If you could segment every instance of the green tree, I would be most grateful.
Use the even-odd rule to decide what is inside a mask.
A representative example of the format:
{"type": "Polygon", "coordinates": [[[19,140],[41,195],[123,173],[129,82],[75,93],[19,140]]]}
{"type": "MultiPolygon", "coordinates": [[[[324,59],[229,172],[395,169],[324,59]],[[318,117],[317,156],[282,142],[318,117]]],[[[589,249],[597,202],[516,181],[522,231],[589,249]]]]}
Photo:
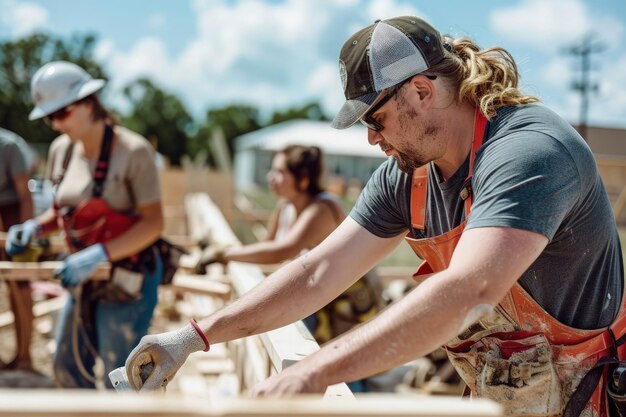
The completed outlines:
{"type": "Polygon", "coordinates": [[[239,136],[261,128],[262,126],[259,121],[259,112],[256,107],[247,105],[230,105],[225,107],[216,109],[212,109],[208,111],[204,122],[193,137],[190,144],[189,153],[192,157],[202,150],[207,151],[209,156],[209,164],[214,165],[212,157],[211,140],[218,129],[221,131],[227,143],[232,158],[234,147],[233,139],[239,136]]]}
{"type": "Polygon", "coordinates": [[[151,141],[156,141],[157,150],[167,157],[173,165],[180,165],[181,156],[187,152],[187,144],[189,136],[193,133],[194,127],[193,120],[183,103],[174,95],[165,91],[158,87],[150,80],[144,78],[133,82],[126,86],[123,91],[125,96],[130,102],[132,107],[130,112],[123,120],[123,124],[129,128],[143,135],[151,141]]]}
{"type": "Polygon", "coordinates": [[[319,103],[314,102],[312,103],[308,103],[301,107],[290,108],[283,111],[276,111],[272,114],[269,125],[277,124],[283,122],[290,120],[297,119],[322,120],[330,120],[323,112],[319,103]]]}
{"type": "Polygon", "coordinates": [[[67,40],[40,33],[29,36],[15,41],[0,42],[0,126],[13,131],[25,138],[29,143],[49,143],[57,134],[40,121],[32,122],[28,120],[28,115],[33,107],[30,92],[30,81],[36,70],[46,63],[55,60],[65,60],[73,62],[82,67],[93,76],[99,78],[107,78],[101,66],[94,61],[93,55],[96,39],[95,35],[75,35],[67,40]]]}

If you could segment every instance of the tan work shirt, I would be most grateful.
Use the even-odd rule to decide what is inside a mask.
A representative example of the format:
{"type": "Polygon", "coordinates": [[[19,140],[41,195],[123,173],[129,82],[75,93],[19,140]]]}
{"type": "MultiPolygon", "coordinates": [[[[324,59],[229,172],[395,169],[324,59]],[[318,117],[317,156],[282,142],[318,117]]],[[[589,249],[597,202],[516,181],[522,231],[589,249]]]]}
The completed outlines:
{"type": "MultiPolygon", "coordinates": [[[[130,214],[136,212],[137,208],[160,200],[161,196],[158,172],[155,163],[154,150],[146,139],[140,135],[121,126],[115,126],[114,131],[115,139],[111,150],[109,167],[103,190],[103,198],[112,209],[130,214]]],[[[62,207],[75,207],[81,202],[91,198],[94,184],[94,176],[97,159],[91,160],[84,158],[79,145],[72,148],[72,157],[62,180],[55,193],[55,203],[62,207]]],[[[61,135],[54,140],[50,147],[46,171],[46,178],[53,181],[61,174],[66,152],[71,143],[68,135],[61,135]]]]}

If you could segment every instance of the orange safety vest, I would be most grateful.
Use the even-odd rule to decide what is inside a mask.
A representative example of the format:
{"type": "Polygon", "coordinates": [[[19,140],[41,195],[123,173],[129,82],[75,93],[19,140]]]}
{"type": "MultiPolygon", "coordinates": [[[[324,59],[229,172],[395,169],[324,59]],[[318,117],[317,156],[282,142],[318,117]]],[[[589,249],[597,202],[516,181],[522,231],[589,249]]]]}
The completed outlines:
{"type": "MultiPolygon", "coordinates": [[[[534,416],[585,415],[602,417],[607,416],[606,382],[607,366],[626,356],[625,338],[620,338],[626,329],[626,296],[622,300],[622,305],[614,322],[608,328],[589,330],[577,329],[564,325],[549,314],[516,282],[509,292],[488,316],[482,318],[444,346],[451,361],[474,395],[492,399],[502,405],[506,415],[534,416]]],[[[413,277],[439,272],[447,268],[466,223],[464,220],[460,225],[446,233],[430,238],[414,239],[407,235],[405,239],[417,255],[424,260],[413,277]]],[[[428,176],[428,170],[426,165],[415,170],[412,178],[411,209],[412,224],[415,229],[424,231],[428,176]]],[[[471,181],[476,150],[482,145],[487,120],[477,109],[474,124],[474,136],[467,179],[461,194],[465,207],[465,220],[469,217],[472,202],[471,181]]]]}

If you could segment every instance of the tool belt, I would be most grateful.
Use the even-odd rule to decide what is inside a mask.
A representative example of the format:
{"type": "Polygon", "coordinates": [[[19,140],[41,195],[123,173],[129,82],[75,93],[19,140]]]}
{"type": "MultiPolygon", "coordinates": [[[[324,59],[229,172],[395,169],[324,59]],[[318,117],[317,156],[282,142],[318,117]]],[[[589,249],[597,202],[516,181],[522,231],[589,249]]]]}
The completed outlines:
{"type": "Polygon", "coordinates": [[[120,303],[131,302],[141,298],[143,285],[145,277],[148,273],[155,271],[158,254],[155,243],[136,255],[112,263],[110,279],[105,281],[89,281],[83,290],[90,302],[120,303]]]}
{"type": "Polygon", "coordinates": [[[620,361],[612,368],[612,372],[609,372],[606,385],[607,396],[609,400],[609,412],[611,416],[626,417],[626,361],[620,361]]]}
{"type": "Polygon", "coordinates": [[[324,307],[315,313],[317,323],[312,335],[320,345],[346,332],[355,326],[368,320],[376,315],[383,307],[380,298],[376,295],[374,286],[368,281],[368,277],[366,276],[356,282],[339,296],[324,307]]]}

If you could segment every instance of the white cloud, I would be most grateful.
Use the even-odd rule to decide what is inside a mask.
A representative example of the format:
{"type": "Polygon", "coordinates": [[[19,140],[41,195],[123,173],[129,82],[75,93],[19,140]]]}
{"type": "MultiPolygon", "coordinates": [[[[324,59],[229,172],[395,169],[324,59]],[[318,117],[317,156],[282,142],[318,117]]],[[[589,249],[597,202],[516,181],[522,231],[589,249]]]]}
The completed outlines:
{"type": "Polygon", "coordinates": [[[18,38],[26,36],[38,30],[45,29],[48,24],[49,15],[47,10],[33,3],[22,2],[18,2],[14,0],[0,0],[0,8],[2,11],[0,14],[0,21],[9,28],[11,35],[18,38]]]}
{"type": "Polygon", "coordinates": [[[370,2],[367,8],[367,13],[371,23],[377,19],[386,19],[398,16],[418,16],[428,21],[428,17],[410,4],[399,4],[394,0],[375,0],[370,2]]]}
{"type": "Polygon", "coordinates": [[[317,66],[311,73],[306,85],[306,91],[311,96],[315,96],[318,91],[323,91],[327,92],[321,97],[321,104],[323,108],[328,109],[328,116],[333,117],[335,113],[343,104],[345,100],[342,89],[341,82],[338,76],[338,67],[337,63],[328,61],[317,66]]]}
{"type": "Polygon", "coordinates": [[[166,16],[162,13],[153,13],[148,19],[148,26],[153,29],[158,29],[163,27],[166,21],[166,16]]]}
{"type": "Polygon", "coordinates": [[[322,0],[315,2],[307,0],[287,0],[277,3],[260,0],[244,0],[237,2],[225,0],[192,0],[190,4],[196,19],[196,37],[177,52],[168,55],[163,42],[155,38],[142,38],[128,51],[116,51],[111,42],[103,41],[96,52],[106,56],[109,68],[117,88],[139,75],[150,76],[159,84],[177,93],[196,115],[202,116],[207,108],[234,102],[252,104],[265,109],[274,109],[303,104],[315,100],[319,101],[329,115],[333,115],[340,107],[344,99],[339,80],[337,61],[339,51],[344,40],[354,32],[372,23],[374,19],[406,14],[420,14],[414,7],[400,4],[400,0],[322,0]]]}
{"type": "Polygon", "coordinates": [[[601,123],[606,123],[612,125],[619,120],[623,126],[626,119],[626,54],[622,54],[617,60],[605,64],[601,75],[594,77],[599,85],[599,94],[592,96],[591,115],[591,119],[601,123]],[[596,104],[601,101],[601,106],[593,105],[594,100],[596,104]]]}
{"type": "Polygon", "coordinates": [[[564,46],[580,40],[585,34],[593,33],[602,41],[612,45],[619,42],[624,31],[624,26],[618,19],[607,15],[598,15],[594,9],[590,8],[581,0],[523,0],[515,6],[492,10],[489,16],[490,26],[502,37],[523,44],[530,45],[542,51],[553,52],[564,46]]]}
{"type": "Polygon", "coordinates": [[[545,64],[545,68],[542,73],[544,81],[553,87],[565,89],[569,87],[571,79],[572,67],[572,61],[564,57],[559,57],[552,59],[545,64]]]}
{"type": "Polygon", "coordinates": [[[571,83],[579,76],[580,66],[574,57],[566,54],[565,48],[580,43],[584,36],[592,36],[593,45],[602,45],[602,52],[592,54],[592,68],[591,77],[599,82],[600,89],[597,94],[591,95],[589,120],[591,124],[613,124],[626,119],[626,58],[621,45],[625,29],[623,23],[612,15],[604,14],[581,0],[522,0],[515,6],[497,9],[490,13],[489,20],[492,27],[499,36],[512,42],[529,47],[540,53],[546,63],[536,69],[544,83],[543,91],[547,104],[572,122],[578,123],[580,108],[580,94],[571,89],[571,83]]]}

